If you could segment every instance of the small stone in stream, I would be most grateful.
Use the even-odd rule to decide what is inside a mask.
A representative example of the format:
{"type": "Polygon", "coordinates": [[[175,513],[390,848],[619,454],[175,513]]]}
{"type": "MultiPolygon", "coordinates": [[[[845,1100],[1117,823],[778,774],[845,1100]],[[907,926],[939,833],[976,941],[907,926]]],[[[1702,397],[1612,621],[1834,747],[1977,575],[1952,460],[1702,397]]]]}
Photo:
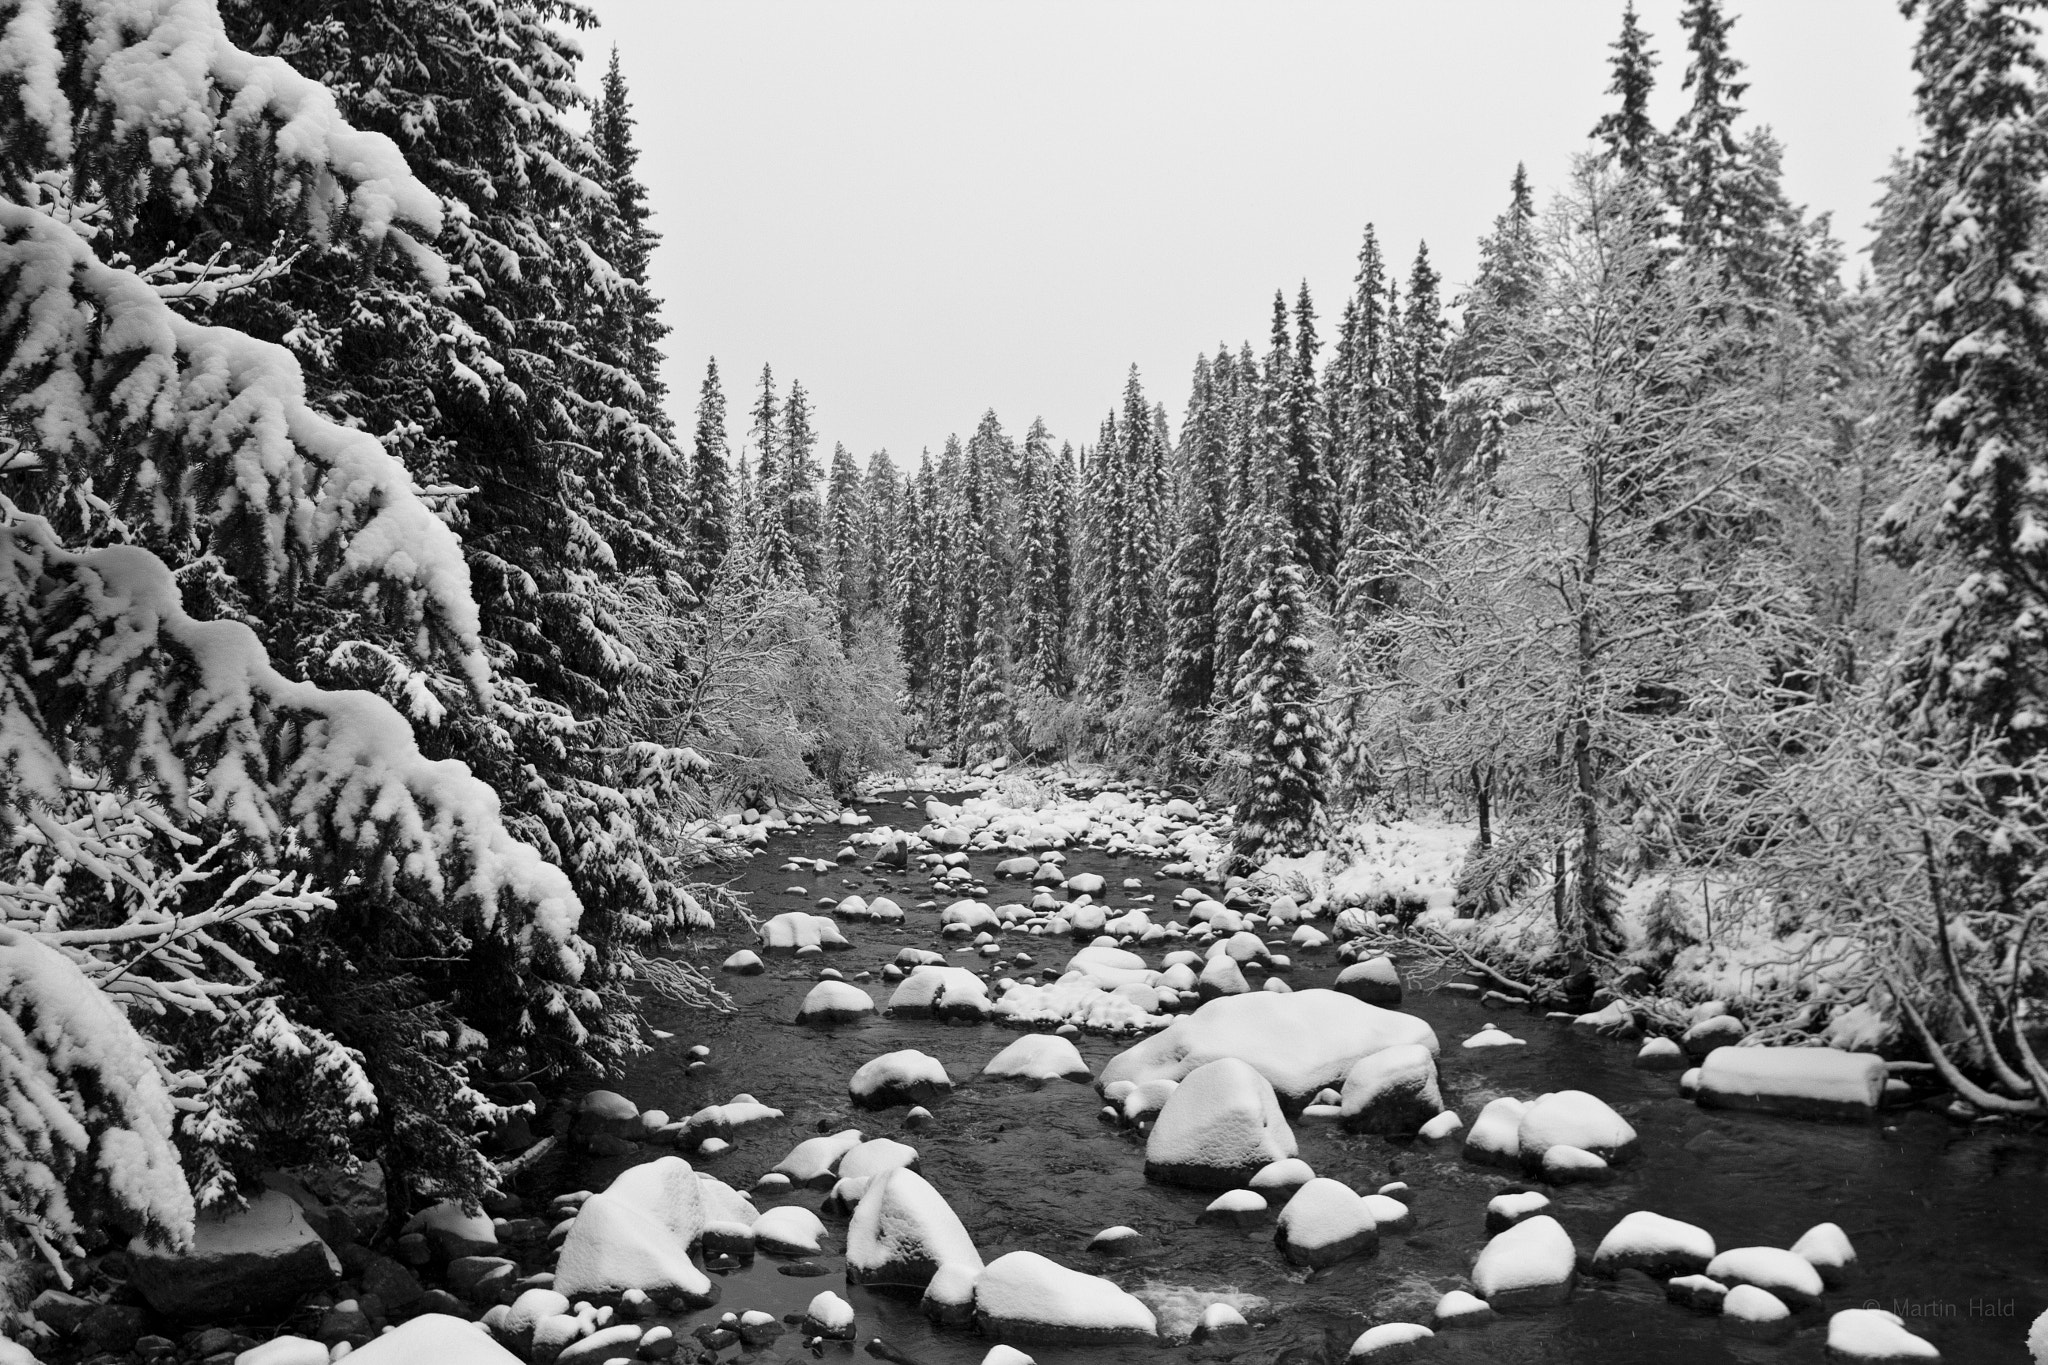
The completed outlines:
{"type": "Polygon", "coordinates": [[[667,1360],[678,1351],[679,1342],[669,1327],[658,1325],[648,1330],[641,1338],[636,1353],[639,1359],[651,1361],[667,1360]]]}
{"type": "Polygon", "coordinates": [[[921,1105],[912,1107],[904,1116],[903,1125],[907,1130],[918,1130],[928,1127],[934,1122],[934,1116],[930,1110],[921,1105]]]}
{"type": "Polygon", "coordinates": [[[837,1340],[852,1340],[855,1334],[855,1314],[852,1306],[837,1294],[828,1290],[815,1296],[806,1309],[800,1328],[806,1335],[837,1340]]]}
{"type": "Polygon", "coordinates": [[[1675,1277],[1666,1282],[1665,1292],[1668,1299],[1684,1307],[1710,1313],[1719,1313],[1723,1302],[1729,1291],[1727,1286],[1702,1274],[1690,1274],[1675,1277]]]}
{"type": "Polygon", "coordinates": [[[784,1324],[773,1314],[760,1310],[750,1310],[740,1316],[736,1329],[742,1341],[751,1346],[759,1346],[780,1336],[784,1331],[784,1324]]]}
{"type": "Polygon", "coordinates": [[[1414,1218],[1407,1204],[1388,1196],[1378,1193],[1361,1196],[1380,1233],[1404,1234],[1413,1230],[1414,1218]]]}
{"type": "Polygon", "coordinates": [[[921,1104],[952,1091],[952,1082],[939,1060],[915,1049],[902,1049],[872,1059],[856,1070],[849,1082],[849,1095],[856,1105],[867,1108],[878,1108],[921,1104]]]}
{"type": "Polygon", "coordinates": [[[69,1336],[75,1332],[96,1305],[91,1301],[55,1288],[49,1288],[39,1293],[29,1305],[30,1311],[39,1322],[61,1336],[69,1336]]]}
{"type": "Polygon", "coordinates": [[[778,1194],[791,1188],[793,1182],[790,1176],[778,1171],[763,1174],[755,1183],[753,1187],[754,1191],[770,1194],[778,1194]]]}
{"type": "Polygon", "coordinates": [[[1658,1278],[1699,1274],[1717,1254],[1714,1238],[1704,1228],[1651,1212],[1638,1210],[1627,1214],[1609,1231],[1594,1253],[1591,1264],[1594,1272],[1611,1275],[1625,1269],[1636,1269],[1658,1278]]]}
{"type": "Polygon", "coordinates": [[[1453,1111],[1447,1110],[1423,1124],[1415,1136],[1426,1142],[1435,1143],[1449,1140],[1457,1134],[1464,1126],[1462,1118],[1453,1111]]]}
{"type": "Polygon", "coordinates": [[[1119,1225],[1100,1231],[1091,1238],[1086,1247],[1088,1251],[1100,1255],[1118,1257],[1137,1254],[1150,1248],[1151,1240],[1144,1234],[1129,1226],[1119,1225]]]}
{"type": "Polygon", "coordinates": [[[1707,1266],[1705,1275],[1732,1285],[1747,1284],[1766,1291],[1796,1307],[1808,1306],[1819,1301],[1825,1286],[1818,1270],[1803,1257],[1785,1249],[1763,1246],[1751,1246],[1722,1250],[1707,1266]]]}
{"type": "Polygon", "coordinates": [[[1389,1362],[1408,1359],[1427,1345],[1435,1335],[1430,1328],[1415,1323],[1383,1323],[1369,1328],[1354,1340],[1347,1355],[1347,1361],[1389,1362]]]}
{"type": "Polygon", "coordinates": [[[1403,989],[1398,972],[1389,958],[1380,955],[1347,966],[1340,971],[1334,983],[1334,989],[1373,1005],[1396,1008],[1402,1001],[1403,989]]]}
{"type": "Polygon", "coordinates": [[[1547,1149],[1543,1155],[1540,1168],[1542,1178],[1551,1184],[1600,1183],[1612,1178],[1613,1172],[1608,1162],[1594,1153],[1559,1143],[1547,1149]]]}
{"type": "Polygon", "coordinates": [[[943,1327],[964,1327],[972,1323],[974,1311],[974,1286],[983,1268],[978,1255],[971,1261],[955,1261],[940,1266],[926,1286],[920,1301],[920,1311],[929,1319],[943,1327]]]}
{"type": "Polygon", "coordinates": [[[716,1137],[711,1137],[705,1139],[697,1145],[696,1154],[701,1158],[713,1158],[723,1154],[731,1149],[732,1144],[724,1138],[716,1137]]]}
{"type": "Polygon", "coordinates": [[[1209,1304],[1203,1311],[1201,1319],[1197,1324],[1193,1336],[1194,1342],[1243,1342],[1252,1336],[1251,1325],[1237,1308],[1230,1304],[1220,1301],[1209,1304]]]}
{"type": "Polygon", "coordinates": [[[803,1278],[821,1277],[835,1273],[832,1268],[812,1261],[796,1261],[778,1264],[776,1268],[777,1272],[787,1276],[803,1278]]]}
{"type": "Polygon", "coordinates": [[[1296,1191],[1280,1212],[1275,1241],[1283,1256],[1294,1264],[1319,1269],[1356,1255],[1368,1254],[1377,1247],[1378,1231],[1370,1209],[1356,1192],[1335,1180],[1315,1177],[1296,1191]]]}
{"type": "Polygon", "coordinates": [[[1826,1288],[1838,1288],[1845,1282],[1857,1258],[1852,1245],[1843,1230],[1835,1223],[1825,1222],[1810,1229],[1794,1242],[1791,1250],[1813,1265],[1820,1274],[1826,1288]]]}
{"type": "MultiPolygon", "coordinates": [[[[1839,1310],[1829,1320],[1826,1345],[1829,1359],[1878,1365],[1903,1365],[1907,1362],[1940,1360],[1940,1352],[1933,1344],[1907,1330],[1901,1317],[1884,1309],[1867,1308],[1839,1310]]],[[[2037,1322],[2029,1334],[2029,1351],[2036,1363],[2048,1358],[2041,1323],[2037,1322]]]]}
{"type": "Polygon", "coordinates": [[[1792,1330],[1791,1312],[1785,1303],[1767,1291],[1748,1284],[1739,1284],[1730,1289],[1723,1301],[1721,1312],[1723,1325],[1734,1334],[1752,1339],[1770,1341],[1788,1337],[1792,1330]]]}
{"type": "Polygon", "coordinates": [[[1716,1050],[1740,1041],[1748,1031],[1741,1021],[1730,1015],[1721,1015],[1701,1020],[1686,1030],[1679,1040],[1682,1048],[1694,1060],[1702,1060],[1716,1050]]]}
{"type": "Polygon", "coordinates": [[[1438,1330],[1480,1327],[1494,1321],[1498,1316],[1491,1306],[1483,1300],[1464,1290],[1451,1290],[1440,1298],[1433,1312],[1433,1323],[1438,1330]]]}
{"type": "Polygon", "coordinates": [[[754,1245],[758,1251],[777,1256],[800,1256],[815,1255],[821,1250],[820,1240],[826,1229],[814,1212],[799,1206],[786,1205],[766,1210],[753,1224],[754,1245]]]}
{"type": "Polygon", "coordinates": [[[1551,1205],[1547,1195],[1534,1191],[1518,1191],[1497,1196],[1489,1202],[1485,1215],[1485,1231],[1490,1235],[1504,1231],[1525,1219],[1544,1212],[1551,1205]]]}
{"type": "Polygon", "coordinates": [[[1503,1095],[1491,1101],[1483,1108],[1466,1135],[1462,1151],[1463,1159],[1485,1165],[1520,1166],[1519,1127],[1526,1106],[1523,1101],[1503,1095]]]}
{"type": "Polygon", "coordinates": [[[1254,1173],[1249,1182],[1249,1187],[1265,1196],[1270,1200],[1287,1196],[1316,1177],[1308,1163],[1295,1156],[1271,1162],[1254,1173]]]}
{"type": "Polygon", "coordinates": [[[705,1061],[700,1060],[689,1063],[685,1071],[690,1074],[696,1074],[709,1070],[709,1063],[705,1061]]]}
{"type": "Polygon", "coordinates": [[[1250,1227],[1264,1221],[1269,1213],[1268,1201],[1257,1193],[1247,1189],[1237,1189],[1225,1192],[1210,1203],[1198,1217],[1198,1223],[1243,1227],[1250,1227]]]}
{"type": "Polygon", "coordinates": [[[1568,1300],[1576,1278],[1576,1253],[1570,1237],[1556,1219],[1545,1213],[1526,1218],[1493,1237],[1479,1254],[1473,1266],[1472,1279],[1476,1292],[1498,1311],[1552,1306],[1568,1300]]]}
{"type": "Polygon", "coordinates": [[[461,1300],[445,1290],[436,1288],[426,1291],[414,1307],[421,1314],[439,1313],[466,1319],[468,1310],[461,1300]]]}

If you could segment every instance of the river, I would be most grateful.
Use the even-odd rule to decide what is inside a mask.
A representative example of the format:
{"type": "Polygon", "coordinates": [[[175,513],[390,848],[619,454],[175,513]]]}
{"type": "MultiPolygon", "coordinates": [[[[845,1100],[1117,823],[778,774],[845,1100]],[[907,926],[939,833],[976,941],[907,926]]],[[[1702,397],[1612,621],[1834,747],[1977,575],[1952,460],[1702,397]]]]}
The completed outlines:
{"type": "MultiPolygon", "coordinates": [[[[832,896],[890,894],[910,912],[903,927],[843,924],[854,946],[818,961],[769,955],[766,975],[724,978],[738,1009],[726,1016],[653,1003],[651,1022],[672,1034],[615,1085],[639,1104],[681,1116],[744,1091],[786,1112],[785,1119],[740,1130],[730,1151],[696,1164],[744,1190],[803,1138],[849,1125],[916,1145],[925,1175],[956,1209],[986,1258],[1027,1248],[1142,1291],[1148,1284],[1243,1291],[1271,1301],[1272,1313],[1247,1342],[1027,1350],[1042,1364],[1172,1360],[1341,1361],[1355,1335],[1376,1321],[1428,1322],[1436,1298],[1466,1281],[1489,1198],[1520,1186],[1508,1173],[1463,1162],[1456,1142],[1436,1146],[1344,1134],[1328,1121],[1295,1120],[1303,1159],[1364,1193],[1392,1180],[1407,1181],[1414,1230],[1382,1237],[1377,1253],[1311,1274],[1287,1265],[1273,1247],[1271,1225],[1240,1232],[1195,1223],[1212,1194],[1146,1182],[1141,1138],[1099,1119],[1102,1102],[1089,1085],[982,1081],[979,1071],[1016,1033],[1000,1026],[883,1019],[827,1030],[792,1022],[820,967],[876,974],[863,985],[881,1006],[889,995],[879,969],[905,946],[945,949],[924,877],[867,875],[859,863],[820,875],[776,870],[791,856],[832,858],[844,832],[825,825],[777,836],[731,880],[763,917],[832,896]],[[904,1131],[905,1110],[857,1111],[848,1104],[846,1079],[862,1061],[904,1047],[939,1057],[957,1085],[925,1130],[904,1131]],[[1156,1239],[1151,1253],[1110,1262],[1083,1250],[1094,1232],[1126,1223],[1156,1239]],[[692,1074],[687,1048],[707,1044],[710,1065],[692,1074]]],[[[1706,1227],[1720,1246],[1788,1245],[1815,1222],[1838,1222],[1860,1255],[1848,1285],[1799,1317],[1792,1339],[1771,1344],[1732,1337],[1717,1320],[1667,1303],[1658,1284],[1634,1274],[1609,1282],[1583,1275],[1568,1305],[1439,1336],[1434,1359],[1518,1365],[1719,1365],[1723,1362],[1821,1363],[1829,1311],[1871,1305],[1894,1309],[1954,1363],[2024,1362],[2027,1327],[2048,1305],[2048,1139],[1999,1125],[1959,1126],[1925,1107],[1896,1110],[1865,1126],[1703,1110],[1678,1096],[1675,1075],[1635,1070],[1634,1045],[1452,992],[1410,989],[1405,1007],[1437,1029],[1445,1100],[1469,1122],[1489,1098],[1576,1087],[1606,1099],[1640,1132],[1641,1152],[1611,1183],[1550,1189],[1554,1213],[1586,1257],[1623,1213],[1644,1208],[1706,1227]],[[1464,1051],[1458,1044],[1491,1019],[1527,1043],[1464,1051]]],[[[915,1296],[846,1285],[839,1258],[824,1256],[825,1276],[792,1277],[772,1257],[720,1276],[721,1304],[678,1324],[684,1330],[729,1310],[798,1314],[820,1289],[836,1289],[856,1307],[860,1343],[879,1337],[923,1365],[973,1365],[992,1343],[972,1332],[936,1330],[919,1312],[915,1296]]],[[[1140,893],[1115,890],[1126,877],[1142,876],[1162,907],[1186,883],[1156,876],[1156,862],[1075,846],[1065,869],[1104,874],[1118,908],[1140,893]]],[[[1292,986],[1329,984],[1337,968],[1334,947],[1293,954],[1292,986]]],[[[1024,946],[1044,966],[1058,966],[1077,944],[1010,933],[1005,954],[1024,946]]],[[[708,963],[754,941],[733,925],[695,945],[708,963]]],[[[1131,1039],[1084,1035],[1074,1041],[1096,1072],[1131,1039]]],[[[1029,898],[992,875],[997,854],[972,855],[991,902],[1029,898]]],[[[896,793],[867,808],[877,823],[923,824],[896,793]]],[[[748,1358],[796,1360],[809,1355],[793,1331],[748,1358]]],[[[577,1174],[596,1189],[630,1159],[590,1162],[577,1174]]],[[[816,1209],[823,1195],[798,1189],[787,1197],[816,1209]]],[[[840,1249],[845,1220],[827,1218],[840,1249]]],[[[832,1343],[828,1360],[859,1349],[832,1343]]]]}

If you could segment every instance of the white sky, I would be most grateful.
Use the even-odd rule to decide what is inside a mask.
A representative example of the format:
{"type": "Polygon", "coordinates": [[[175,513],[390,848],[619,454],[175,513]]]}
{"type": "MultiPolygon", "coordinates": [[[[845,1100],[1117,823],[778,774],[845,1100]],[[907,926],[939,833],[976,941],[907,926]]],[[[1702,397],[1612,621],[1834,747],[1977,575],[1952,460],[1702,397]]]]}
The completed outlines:
{"type": "MultiPolygon", "coordinates": [[[[1014,437],[1042,414],[1058,440],[1090,441],[1135,361],[1152,397],[1178,416],[1196,352],[1247,339],[1263,351],[1273,290],[1310,282],[1328,351],[1367,220],[1403,272],[1423,238],[1455,295],[1522,159],[1546,200],[1602,111],[1621,0],[620,0],[593,0],[602,26],[583,35],[588,90],[616,42],[639,120],[641,170],[664,241],[652,271],[670,323],[668,379],[678,428],[687,434],[707,355],[721,363],[736,449],[762,362],[804,382],[818,409],[823,451],[842,440],[861,458],[885,446],[906,466],[993,407],[1014,437]]],[[[1910,28],[1893,0],[1732,0],[1734,53],[1749,66],[1748,119],[1772,125],[1785,144],[1791,198],[1835,215],[1837,235],[1861,249],[1878,178],[1911,135],[1910,28]]],[[[1662,126],[1676,115],[1684,66],[1679,0],[1640,0],[1661,61],[1655,113],[1662,126]]]]}

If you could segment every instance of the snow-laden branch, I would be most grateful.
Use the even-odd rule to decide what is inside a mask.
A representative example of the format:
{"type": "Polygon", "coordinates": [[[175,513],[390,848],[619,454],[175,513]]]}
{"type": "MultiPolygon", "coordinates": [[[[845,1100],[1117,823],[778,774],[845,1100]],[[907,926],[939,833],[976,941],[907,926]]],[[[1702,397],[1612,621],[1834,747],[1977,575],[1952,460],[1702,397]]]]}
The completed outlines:
{"type": "Polygon", "coordinates": [[[62,804],[74,770],[103,771],[120,784],[153,795],[176,819],[224,825],[265,849],[281,849],[294,837],[333,873],[459,907],[522,950],[552,952],[571,979],[580,974],[583,946],[576,936],[581,905],[563,873],[505,830],[497,795],[455,760],[429,761],[418,750],[408,721],[384,700],[366,692],[324,690],[277,674],[254,633],[238,622],[196,620],[184,613],[175,581],[160,559],[131,546],[75,554],[59,545],[47,522],[0,507],[0,726],[0,820],[62,804]]]}

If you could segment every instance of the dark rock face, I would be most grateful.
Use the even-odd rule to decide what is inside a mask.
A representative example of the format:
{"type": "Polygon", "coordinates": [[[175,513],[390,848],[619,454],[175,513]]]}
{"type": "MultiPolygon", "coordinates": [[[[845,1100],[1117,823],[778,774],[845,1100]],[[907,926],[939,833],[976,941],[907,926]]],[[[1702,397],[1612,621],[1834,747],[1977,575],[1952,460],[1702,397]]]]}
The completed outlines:
{"type": "Polygon", "coordinates": [[[283,1193],[269,1190],[244,1210],[224,1218],[201,1217],[194,1247],[186,1254],[163,1252],[138,1244],[130,1249],[133,1282],[154,1309],[172,1318],[230,1318],[282,1312],[307,1294],[338,1281],[342,1269],[335,1255],[306,1222],[296,1202],[283,1193]]]}

